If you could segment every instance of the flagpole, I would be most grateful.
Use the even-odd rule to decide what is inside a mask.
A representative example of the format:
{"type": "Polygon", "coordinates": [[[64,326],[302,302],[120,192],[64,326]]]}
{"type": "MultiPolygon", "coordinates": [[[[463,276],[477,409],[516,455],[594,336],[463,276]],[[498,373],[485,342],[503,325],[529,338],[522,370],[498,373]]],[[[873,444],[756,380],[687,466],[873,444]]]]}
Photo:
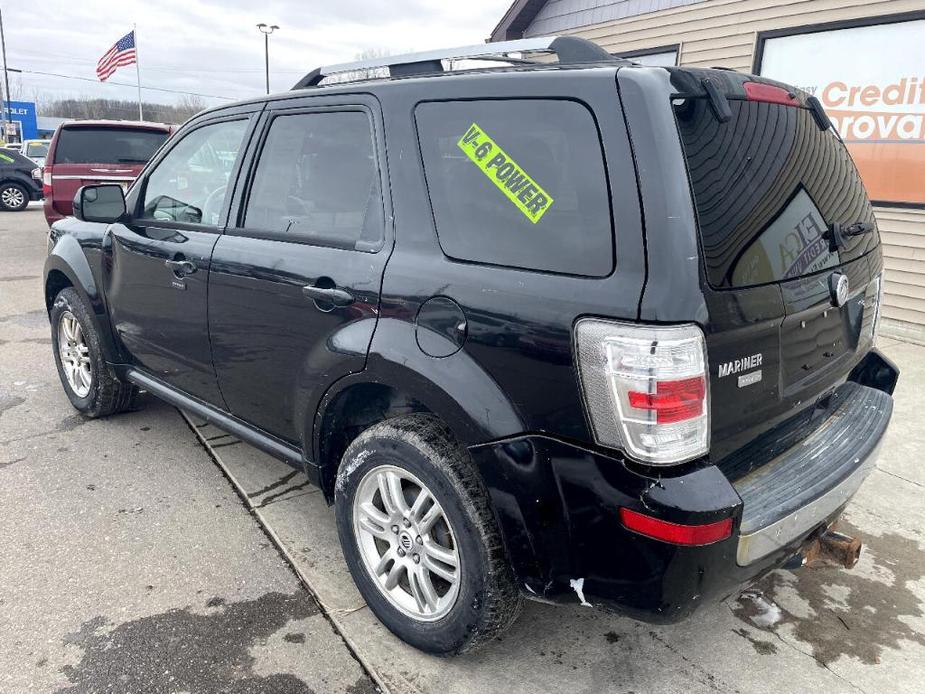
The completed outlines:
{"type": "Polygon", "coordinates": [[[140,69],[139,46],[137,30],[137,25],[133,23],[133,35],[135,48],[136,79],[138,94],[138,113],[139,121],[143,120],[142,101],[140,78],[140,69]]]}

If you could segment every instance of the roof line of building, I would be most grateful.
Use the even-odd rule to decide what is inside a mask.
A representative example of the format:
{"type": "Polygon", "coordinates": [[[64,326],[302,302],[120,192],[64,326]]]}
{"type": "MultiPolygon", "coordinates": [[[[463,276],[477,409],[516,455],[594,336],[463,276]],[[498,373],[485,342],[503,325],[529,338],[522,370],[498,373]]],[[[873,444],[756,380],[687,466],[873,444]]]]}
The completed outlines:
{"type": "Polygon", "coordinates": [[[494,42],[512,40],[522,38],[526,29],[545,5],[547,0],[514,0],[510,7],[490,34],[489,41],[494,42]]]}

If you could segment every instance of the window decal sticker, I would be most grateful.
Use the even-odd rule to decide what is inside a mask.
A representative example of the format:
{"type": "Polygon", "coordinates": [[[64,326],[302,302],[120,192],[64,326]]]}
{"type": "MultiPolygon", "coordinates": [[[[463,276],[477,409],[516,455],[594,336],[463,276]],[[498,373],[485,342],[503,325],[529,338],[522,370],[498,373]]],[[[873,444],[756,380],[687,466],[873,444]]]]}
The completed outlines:
{"type": "Polygon", "coordinates": [[[474,122],[457,144],[467,156],[532,223],[537,223],[554,202],[553,198],[531,177],[490,137],[474,122]]]}

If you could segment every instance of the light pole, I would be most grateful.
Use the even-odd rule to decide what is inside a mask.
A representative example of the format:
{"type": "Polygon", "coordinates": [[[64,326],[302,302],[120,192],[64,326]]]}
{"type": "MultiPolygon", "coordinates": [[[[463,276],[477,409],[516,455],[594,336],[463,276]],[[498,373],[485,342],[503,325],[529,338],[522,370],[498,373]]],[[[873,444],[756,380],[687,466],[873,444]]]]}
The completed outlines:
{"type": "Polygon", "coordinates": [[[2,142],[6,143],[8,134],[7,131],[7,110],[11,97],[9,86],[5,46],[5,38],[3,28],[2,11],[0,11],[0,44],[2,44],[3,72],[3,77],[7,106],[4,106],[3,102],[2,93],[0,93],[0,111],[3,111],[0,115],[0,126],[2,126],[2,142]]]}
{"type": "Polygon", "coordinates": [[[266,85],[266,93],[270,94],[269,77],[269,68],[268,43],[269,35],[281,27],[274,25],[268,25],[264,23],[261,23],[256,26],[264,34],[265,42],[265,63],[266,85]]]}

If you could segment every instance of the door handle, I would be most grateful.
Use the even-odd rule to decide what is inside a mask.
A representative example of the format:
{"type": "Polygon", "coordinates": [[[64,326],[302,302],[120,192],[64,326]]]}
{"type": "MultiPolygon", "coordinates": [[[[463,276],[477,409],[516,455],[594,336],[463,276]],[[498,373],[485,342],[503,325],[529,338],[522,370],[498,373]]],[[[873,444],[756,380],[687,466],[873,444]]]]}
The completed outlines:
{"type": "Polygon", "coordinates": [[[335,287],[321,287],[309,285],[302,288],[303,295],[317,302],[330,303],[337,307],[343,307],[351,305],[355,300],[354,296],[349,292],[343,289],[335,287]]]}
{"type": "Polygon", "coordinates": [[[165,265],[178,275],[188,275],[197,271],[197,266],[192,262],[188,260],[168,260],[170,259],[164,261],[165,265]]]}

